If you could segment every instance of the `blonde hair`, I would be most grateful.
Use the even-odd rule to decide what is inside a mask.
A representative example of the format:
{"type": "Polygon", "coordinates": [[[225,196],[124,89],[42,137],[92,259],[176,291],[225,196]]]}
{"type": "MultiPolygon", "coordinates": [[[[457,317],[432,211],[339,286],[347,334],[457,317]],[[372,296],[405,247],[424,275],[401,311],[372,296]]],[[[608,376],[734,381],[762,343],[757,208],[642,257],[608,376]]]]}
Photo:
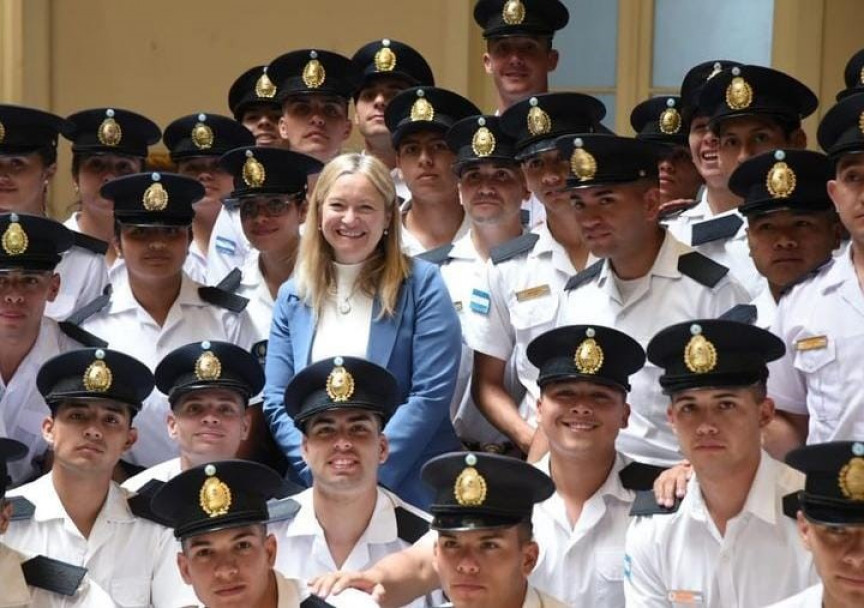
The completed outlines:
{"type": "Polygon", "coordinates": [[[341,176],[360,174],[367,178],[384,200],[386,212],[390,214],[390,220],[382,238],[371,255],[365,262],[358,278],[358,288],[371,297],[379,301],[382,316],[392,316],[395,312],[400,287],[411,271],[411,260],[401,252],[401,217],[394,184],[388,168],[374,156],[353,153],[339,155],[326,164],[319,176],[315,187],[311,195],[305,230],[300,242],[295,278],[299,297],[311,307],[316,316],[320,313],[329,293],[336,289],[333,249],[320,231],[321,208],[335,183],[341,176]]]}

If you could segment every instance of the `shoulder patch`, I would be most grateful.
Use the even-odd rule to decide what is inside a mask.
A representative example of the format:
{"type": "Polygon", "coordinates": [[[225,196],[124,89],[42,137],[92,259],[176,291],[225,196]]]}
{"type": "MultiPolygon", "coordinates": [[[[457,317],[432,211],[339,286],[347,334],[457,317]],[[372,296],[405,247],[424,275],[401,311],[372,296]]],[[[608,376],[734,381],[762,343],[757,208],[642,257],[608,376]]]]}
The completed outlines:
{"type": "Polygon", "coordinates": [[[604,260],[598,260],[598,261],[579,272],[568,280],[567,284],[565,286],[565,291],[569,291],[577,288],[589,282],[599,275],[602,269],[604,260]]]}
{"type": "Polygon", "coordinates": [[[424,252],[417,255],[415,257],[437,265],[441,265],[449,259],[451,255],[449,255],[453,248],[453,244],[451,243],[424,252]]]}
{"type": "Polygon", "coordinates": [[[520,254],[531,251],[539,238],[539,235],[529,232],[502,244],[491,249],[490,254],[490,258],[494,264],[498,264],[515,257],[520,254]]]}
{"type": "Polygon", "coordinates": [[[69,316],[66,321],[74,325],[80,325],[86,320],[103,309],[110,304],[113,288],[111,284],[105,286],[102,294],[73,312],[69,316]]]}
{"type": "Polygon", "coordinates": [[[737,322],[752,325],[757,320],[758,314],[757,306],[750,304],[738,304],[733,307],[719,316],[717,319],[737,322]]]}
{"type": "Polygon", "coordinates": [[[77,325],[68,321],[62,321],[58,323],[59,327],[63,333],[80,343],[83,347],[98,348],[107,348],[108,342],[89,332],[77,325]]]}
{"type": "Polygon", "coordinates": [[[164,485],[164,482],[157,480],[150,480],[135,494],[129,497],[127,501],[130,510],[135,516],[158,524],[170,528],[172,523],[160,517],[151,510],[151,500],[156,491],[164,485]]]}
{"type": "Polygon", "coordinates": [[[90,251],[95,254],[100,255],[105,255],[108,250],[109,244],[106,242],[91,236],[75,231],[73,231],[73,245],[90,251]]]}
{"type": "Polygon", "coordinates": [[[637,492],[632,506],[630,512],[630,516],[647,516],[671,514],[677,511],[680,506],[681,500],[676,498],[674,506],[670,508],[659,505],[652,490],[646,490],[637,492]]]}
{"type": "Polygon", "coordinates": [[[281,499],[268,501],[267,505],[269,517],[267,523],[271,523],[293,519],[302,507],[299,503],[291,498],[283,498],[281,499]]]}
{"type": "Polygon", "coordinates": [[[800,509],[799,492],[793,492],[782,497],[782,507],[784,515],[794,520],[797,520],[797,513],[800,509]]]}
{"type": "Polygon", "coordinates": [[[300,603],[300,608],[334,608],[331,604],[327,602],[323,599],[313,594],[308,597],[300,603]]]}
{"type": "Polygon", "coordinates": [[[677,267],[678,271],[699,283],[707,287],[714,287],[728,274],[729,270],[727,267],[712,260],[699,252],[693,251],[679,256],[677,267]]]}
{"type": "Polygon", "coordinates": [[[88,569],[40,555],[21,563],[21,569],[27,584],[31,586],[67,596],[73,596],[78,589],[88,569]]]}
{"type": "Polygon", "coordinates": [[[738,214],[732,214],[718,218],[715,218],[696,223],[692,225],[691,245],[696,246],[715,241],[728,239],[734,236],[743,224],[743,220],[738,214]]]}
{"type": "Polygon", "coordinates": [[[32,519],[35,512],[35,505],[26,498],[22,496],[8,497],[8,500],[12,507],[12,512],[11,521],[24,521],[32,519]]]}
{"type": "Polygon", "coordinates": [[[235,267],[224,277],[216,284],[216,287],[224,291],[231,293],[235,293],[240,287],[242,279],[242,273],[240,269],[235,267]]]}
{"type": "Polygon", "coordinates": [[[249,301],[248,299],[212,286],[203,286],[198,288],[198,295],[203,301],[236,313],[240,313],[244,311],[249,301]]]}
{"type": "Polygon", "coordinates": [[[396,507],[395,512],[397,527],[397,534],[400,539],[404,541],[412,544],[429,531],[429,522],[416,514],[402,507],[396,507]]]}
{"type": "Polygon", "coordinates": [[[635,462],[632,462],[619,472],[619,478],[622,484],[626,489],[638,491],[643,491],[652,489],[655,479],[666,469],[662,467],[635,462]]]}

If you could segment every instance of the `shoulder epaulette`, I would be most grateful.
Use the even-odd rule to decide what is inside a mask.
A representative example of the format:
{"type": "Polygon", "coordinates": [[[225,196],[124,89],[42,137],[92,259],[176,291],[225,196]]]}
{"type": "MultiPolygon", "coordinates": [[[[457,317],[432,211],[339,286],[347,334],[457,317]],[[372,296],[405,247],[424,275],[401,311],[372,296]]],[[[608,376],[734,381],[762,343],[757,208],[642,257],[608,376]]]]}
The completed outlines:
{"type": "Polygon", "coordinates": [[[795,491],[782,497],[782,507],[784,515],[794,520],[797,520],[797,514],[800,509],[800,498],[799,500],[800,492],[795,491]]]}
{"type": "Polygon", "coordinates": [[[40,555],[21,563],[21,569],[27,584],[32,587],[43,589],[55,593],[67,596],[74,596],[88,570],[85,568],[40,555]]]}
{"type": "Polygon", "coordinates": [[[265,366],[267,353],[268,344],[268,340],[265,339],[255,343],[250,350],[251,354],[257,359],[262,368],[265,366]]]}
{"type": "Polygon", "coordinates": [[[291,498],[284,498],[280,499],[267,501],[268,515],[268,523],[272,523],[292,519],[294,518],[301,508],[301,504],[291,498]]]}
{"type": "Polygon", "coordinates": [[[531,218],[531,212],[527,209],[520,209],[520,222],[522,225],[527,227],[529,225],[531,218]]]}
{"type": "Polygon", "coordinates": [[[107,348],[108,342],[89,332],[77,325],[68,321],[62,321],[57,324],[62,332],[79,343],[83,346],[93,348],[107,348]]]}
{"type": "Polygon", "coordinates": [[[728,274],[729,270],[727,267],[712,260],[699,252],[693,251],[679,256],[677,267],[678,271],[699,283],[707,287],[714,287],[728,274]]]}
{"type": "Polygon", "coordinates": [[[80,325],[86,320],[103,309],[110,304],[113,288],[111,284],[107,284],[103,290],[102,294],[73,312],[69,316],[66,321],[74,325],[80,325]]]}
{"type": "Polygon", "coordinates": [[[333,605],[327,602],[323,599],[313,594],[308,597],[300,603],[300,608],[334,608],[333,605]]]}
{"type": "Polygon", "coordinates": [[[453,244],[451,243],[424,252],[417,255],[415,257],[437,265],[441,265],[449,259],[450,255],[449,255],[453,248],[453,244]]]}
{"type": "Polygon", "coordinates": [[[201,299],[206,302],[233,312],[239,313],[244,311],[249,301],[248,299],[212,286],[203,286],[198,288],[198,294],[201,299]]]}
{"type": "Polygon", "coordinates": [[[240,287],[242,279],[242,273],[240,269],[235,267],[218,282],[215,286],[224,291],[231,293],[235,293],[240,287]]]}
{"type": "Polygon", "coordinates": [[[73,231],[73,245],[88,250],[99,255],[105,255],[108,250],[109,244],[106,242],[91,236],[75,231],[73,231]]]}
{"type": "Polygon", "coordinates": [[[12,506],[12,512],[11,521],[23,521],[32,519],[35,512],[35,505],[26,498],[22,496],[17,496],[13,497],[8,497],[8,501],[12,506]]]}
{"type": "Polygon", "coordinates": [[[692,228],[691,245],[696,246],[715,241],[730,238],[736,234],[743,223],[743,219],[738,214],[732,214],[712,219],[693,224],[692,228]]]}
{"type": "Polygon", "coordinates": [[[751,304],[738,304],[719,316],[717,319],[737,322],[752,325],[758,319],[758,311],[756,306],[751,304]]]}
{"type": "Polygon", "coordinates": [[[529,232],[497,246],[492,248],[490,252],[490,258],[494,264],[499,264],[520,254],[531,251],[539,238],[539,235],[529,232]]]}
{"type": "Polygon", "coordinates": [[[672,508],[659,505],[652,490],[646,490],[637,492],[630,511],[630,516],[647,516],[671,514],[677,511],[681,503],[681,499],[676,498],[672,508]]]}
{"type": "Polygon", "coordinates": [[[652,489],[655,480],[666,468],[657,466],[645,464],[637,462],[633,462],[619,471],[619,478],[624,488],[636,491],[643,491],[652,489]]]}
{"type": "Polygon", "coordinates": [[[598,261],[589,266],[570,278],[565,286],[565,291],[569,291],[581,286],[589,282],[599,275],[602,269],[603,264],[603,260],[598,260],[598,261]]]}
{"type": "Polygon", "coordinates": [[[429,522],[425,519],[414,513],[402,507],[397,506],[394,511],[397,525],[397,534],[400,539],[404,541],[412,544],[429,531],[429,522]]]}
{"type": "Polygon", "coordinates": [[[822,272],[826,268],[832,265],[834,261],[834,257],[830,255],[828,259],[815,268],[804,274],[795,280],[783,287],[780,293],[781,298],[790,292],[796,286],[807,281],[822,272]]]}
{"type": "Polygon", "coordinates": [[[135,516],[170,528],[172,523],[160,517],[152,511],[151,504],[151,500],[156,491],[166,483],[158,480],[150,480],[133,495],[127,499],[127,503],[131,511],[135,516]]]}

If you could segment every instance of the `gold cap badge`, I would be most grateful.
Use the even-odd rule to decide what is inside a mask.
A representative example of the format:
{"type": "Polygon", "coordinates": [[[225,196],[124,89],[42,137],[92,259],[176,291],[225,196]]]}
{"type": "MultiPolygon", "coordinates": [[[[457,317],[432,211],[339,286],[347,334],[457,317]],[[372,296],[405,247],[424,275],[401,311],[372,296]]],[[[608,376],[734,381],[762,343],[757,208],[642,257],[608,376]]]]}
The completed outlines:
{"type": "Polygon", "coordinates": [[[795,190],[797,183],[797,178],[795,172],[784,162],[785,156],[785,152],[781,150],[777,150],[774,155],[776,161],[769,171],[766,177],[766,188],[773,198],[788,198],[795,190]]]}
{"type": "Polygon", "coordinates": [[[570,164],[572,173],[582,182],[588,181],[594,178],[598,169],[597,161],[594,156],[587,151],[583,149],[583,142],[581,138],[577,138],[573,141],[575,147],[571,155],[570,164]]]}
{"type": "Polygon", "coordinates": [[[412,106],[410,112],[410,118],[412,122],[421,121],[433,121],[435,114],[434,108],[432,105],[425,97],[425,93],[423,89],[418,89],[416,93],[417,97],[412,106]]]}
{"type": "Polygon", "coordinates": [[[662,133],[669,135],[675,134],[679,132],[681,127],[682,121],[681,116],[675,107],[675,100],[670,97],[667,101],[667,107],[661,114],[659,118],[659,127],[662,133]]]}
{"type": "Polygon", "coordinates": [[[740,76],[740,69],[736,67],[732,69],[733,79],[727,87],[725,97],[726,103],[729,108],[733,110],[739,110],[748,108],[751,104],[753,100],[753,90],[750,84],[744,78],[740,76]]]}
{"type": "Polygon", "coordinates": [[[4,232],[2,238],[2,248],[7,255],[16,256],[25,253],[29,245],[29,238],[20,223],[17,214],[11,214],[10,219],[10,223],[4,232]]]}
{"type": "Polygon", "coordinates": [[[532,97],[528,102],[532,106],[527,115],[527,125],[529,133],[533,136],[539,136],[550,132],[552,127],[552,122],[550,117],[543,109],[538,106],[538,101],[536,97],[532,97]]]}
{"type": "Polygon", "coordinates": [[[694,324],[690,329],[692,336],[685,347],[684,354],[684,361],[686,366],[691,372],[699,374],[711,372],[717,365],[717,354],[716,349],[712,343],[702,334],[701,326],[694,324]]]}
{"type": "Polygon", "coordinates": [[[266,179],[266,171],[262,163],[257,160],[251,150],[247,150],[245,154],[247,158],[243,165],[242,174],[243,179],[247,186],[254,188],[258,188],[262,186],[266,179]]]}
{"type": "Polygon", "coordinates": [[[211,346],[209,342],[205,341],[200,345],[204,351],[197,359],[195,365],[195,375],[198,380],[210,381],[219,379],[221,375],[222,367],[220,359],[210,350],[211,346]]]}
{"type": "Polygon", "coordinates": [[[507,25],[518,25],[522,24],[526,15],[526,10],[524,4],[519,0],[508,0],[504,5],[502,11],[502,18],[507,25]]]}
{"type": "Polygon", "coordinates": [[[604,360],[604,352],[594,338],[596,331],[592,328],[586,329],[586,339],[579,344],[574,354],[574,364],[580,373],[593,375],[597,373],[602,367],[604,360]]]}
{"type": "Polygon", "coordinates": [[[215,139],[213,131],[209,126],[205,124],[206,119],[206,115],[202,114],[198,114],[198,121],[191,130],[191,138],[194,145],[200,150],[210,149],[213,145],[215,139]]]}
{"type": "Polygon", "coordinates": [[[863,135],[864,133],[864,111],[862,111],[862,112],[859,116],[859,129],[863,135]]]}
{"type": "Polygon", "coordinates": [[[864,458],[858,457],[853,457],[840,471],[838,479],[838,484],[844,496],[851,500],[860,501],[864,501],[864,458]]]}
{"type": "Polygon", "coordinates": [[[302,80],[308,88],[316,89],[324,84],[326,77],[326,72],[323,66],[318,60],[316,51],[310,51],[310,59],[306,64],[302,73],[302,80]]]}
{"type": "Polygon", "coordinates": [[[859,83],[863,85],[864,85],[864,67],[862,67],[859,73],[859,83]]]}
{"type": "Polygon", "coordinates": [[[99,349],[95,353],[96,360],[89,365],[84,372],[82,381],[85,389],[92,392],[105,392],[110,389],[113,382],[113,375],[111,370],[104,361],[105,354],[103,350],[99,349]]]}
{"type": "Polygon", "coordinates": [[[479,127],[472,138],[472,150],[477,157],[484,157],[488,156],[494,152],[496,145],[496,140],[492,131],[487,128],[485,118],[481,117],[477,119],[479,127]]]}
{"type": "Polygon", "coordinates": [[[202,486],[199,493],[199,503],[203,511],[212,518],[223,516],[229,512],[232,502],[232,495],[228,485],[215,476],[216,468],[213,464],[205,466],[205,473],[207,477],[202,486]]]}
{"type": "Polygon", "coordinates": [[[485,479],[474,466],[477,462],[477,457],[473,454],[469,453],[465,457],[466,466],[456,478],[453,489],[455,498],[459,505],[464,506],[481,506],[485,501],[487,493],[487,484],[485,479]]]}
{"type": "Polygon", "coordinates": [[[263,72],[256,82],[255,87],[255,95],[260,98],[271,99],[275,97],[277,91],[276,87],[267,74],[267,67],[264,67],[263,72]]]}
{"type": "Polygon", "coordinates": [[[168,193],[160,182],[161,178],[160,174],[154,172],[151,177],[153,182],[145,191],[142,197],[142,203],[145,210],[153,212],[163,211],[167,207],[169,199],[168,193]]]}
{"type": "Polygon", "coordinates": [[[6,129],[1,120],[0,122],[0,142],[1,144],[4,140],[6,135],[6,129]]]}
{"type": "Polygon", "coordinates": [[[106,112],[106,117],[100,125],[97,131],[97,138],[102,145],[113,147],[118,145],[122,139],[122,129],[119,123],[114,119],[115,111],[109,108],[106,112]]]}
{"type": "Polygon", "coordinates": [[[328,376],[326,382],[326,390],[327,394],[332,401],[336,403],[346,402],[353,394],[355,386],[354,378],[350,373],[343,365],[344,361],[341,357],[337,357],[333,360],[335,366],[328,376]]]}
{"type": "Polygon", "coordinates": [[[376,53],[374,57],[374,64],[377,72],[389,72],[395,70],[397,59],[395,54],[390,47],[390,40],[385,39],[381,42],[382,46],[376,53]]]}

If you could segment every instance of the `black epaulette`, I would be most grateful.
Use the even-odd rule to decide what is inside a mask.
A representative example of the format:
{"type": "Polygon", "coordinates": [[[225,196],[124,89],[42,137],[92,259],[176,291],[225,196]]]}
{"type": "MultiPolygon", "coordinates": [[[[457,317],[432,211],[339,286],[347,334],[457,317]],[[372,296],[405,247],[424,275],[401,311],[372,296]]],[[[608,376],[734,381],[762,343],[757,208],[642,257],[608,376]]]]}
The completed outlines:
{"type": "Polygon", "coordinates": [[[730,238],[734,236],[743,224],[743,220],[738,214],[731,214],[726,216],[715,218],[697,223],[692,226],[691,245],[698,246],[707,243],[730,238]]]}
{"type": "Polygon", "coordinates": [[[151,502],[153,495],[166,483],[158,480],[150,480],[133,495],[126,499],[131,512],[137,517],[153,522],[166,527],[172,527],[172,523],[154,513],[151,507],[151,502]]]}
{"type": "Polygon", "coordinates": [[[751,304],[738,304],[733,307],[719,316],[718,319],[752,325],[758,319],[758,310],[756,306],[751,304]]]}
{"type": "Polygon", "coordinates": [[[675,498],[674,504],[671,508],[660,505],[656,500],[654,492],[650,490],[637,492],[630,511],[630,516],[647,516],[671,514],[677,511],[681,503],[681,499],[675,498]]]}
{"type": "Polygon", "coordinates": [[[602,269],[604,260],[598,260],[598,261],[589,266],[570,278],[565,286],[565,291],[569,291],[577,288],[589,282],[599,275],[602,269]]]}
{"type": "Polygon", "coordinates": [[[267,501],[268,515],[268,523],[272,523],[285,520],[294,519],[301,508],[301,504],[291,498],[284,498],[280,499],[267,501]]]}
{"type": "Polygon", "coordinates": [[[526,228],[529,224],[531,219],[531,212],[527,209],[520,209],[520,223],[526,228]]]}
{"type": "Polygon", "coordinates": [[[67,321],[61,321],[58,324],[62,332],[73,339],[78,342],[83,346],[93,348],[107,348],[108,342],[74,324],[67,321]]]}
{"type": "Polygon", "coordinates": [[[86,320],[103,309],[110,304],[113,288],[111,284],[107,284],[103,290],[102,294],[73,312],[69,316],[66,321],[74,325],[79,326],[86,320]]]}
{"type": "Polygon", "coordinates": [[[257,359],[262,368],[265,366],[267,353],[268,344],[268,340],[261,340],[253,345],[250,350],[251,354],[257,359]]]}
{"type": "Polygon", "coordinates": [[[425,519],[414,513],[402,507],[395,507],[395,513],[397,528],[397,536],[404,541],[413,544],[429,531],[429,522],[425,519]]]}
{"type": "Polygon", "coordinates": [[[106,242],[91,236],[75,231],[73,231],[73,245],[90,251],[93,253],[100,255],[105,255],[108,250],[109,244],[106,242]]]}
{"type": "Polygon", "coordinates": [[[21,563],[21,569],[27,585],[66,596],[74,596],[87,572],[85,568],[40,555],[21,563]]]}
{"type": "Polygon", "coordinates": [[[8,497],[7,499],[12,506],[12,512],[11,521],[24,521],[32,519],[35,512],[35,505],[23,496],[8,497]]]}
{"type": "Polygon", "coordinates": [[[490,259],[496,265],[523,253],[531,251],[539,238],[539,235],[529,232],[497,246],[492,248],[490,252],[490,259]]]}
{"type": "Polygon", "coordinates": [[[240,269],[236,267],[223,277],[215,286],[224,291],[231,293],[235,293],[240,287],[242,279],[242,273],[240,269]]]}
{"type": "Polygon", "coordinates": [[[643,491],[652,489],[655,479],[667,468],[635,462],[632,462],[619,472],[619,478],[624,488],[636,491],[643,491]]]}
{"type": "Polygon", "coordinates": [[[834,260],[833,256],[829,256],[829,258],[815,268],[806,273],[794,281],[784,286],[779,295],[781,298],[791,292],[794,287],[809,280],[810,279],[819,274],[825,269],[829,267],[833,264],[834,260]]]}
{"type": "Polygon", "coordinates": [[[450,253],[453,248],[453,244],[451,243],[421,253],[415,256],[417,258],[440,266],[450,258],[450,253]]]}
{"type": "Polygon", "coordinates": [[[797,520],[797,514],[800,509],[800,492],[795,491],[782,497],[782,507],[784,515],[794,520],[797,520]]]}
{"type": "Polygon", "coordinates": [[[300,608],[336,608],[333,605],[327,602],[323,599],[313,594],[308,597],[300,603],[300,608]]]}
{"type": "Polygon", "coordinates": [[[728,274],[729,270],[727,267],[712,260],[699,252],[693,251],[679,256],[677,267],[678,271],[699,283],[707,287],[714,287],[728,274]]]}
{"type": "Polygon", "coordinates": [[[212,286],[203,286],[198,288],[198,295],[205,302],[236,313],[240,313],[244,311],[249,301],[248,299],[212,286]]]}

